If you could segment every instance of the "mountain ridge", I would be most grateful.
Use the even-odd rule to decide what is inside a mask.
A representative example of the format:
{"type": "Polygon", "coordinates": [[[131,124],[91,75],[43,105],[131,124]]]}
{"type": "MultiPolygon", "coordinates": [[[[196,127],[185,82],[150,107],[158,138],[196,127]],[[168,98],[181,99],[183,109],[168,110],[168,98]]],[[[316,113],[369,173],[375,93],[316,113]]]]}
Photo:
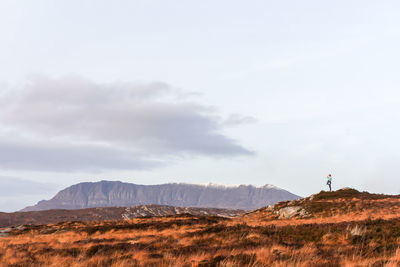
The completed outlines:
{"type": "Polygon", "coordinates": [[[252,210],[281,201],[297,199],[301,197],[269,184],[259,187],[248,185],[229,186],[214,184],[203,185],[183,183],[171,183],[155,185],[142,185],[117,181],[107,181],[103,180],[98,182],[85,182],[76,184],[59,191],[52,199],[39,201],[36,205],[26,207],[20,211],[33,211],[53,209],[79,209],[99,207],[119,207],[151,204],[188,207],[201,207],[252,210]]]}

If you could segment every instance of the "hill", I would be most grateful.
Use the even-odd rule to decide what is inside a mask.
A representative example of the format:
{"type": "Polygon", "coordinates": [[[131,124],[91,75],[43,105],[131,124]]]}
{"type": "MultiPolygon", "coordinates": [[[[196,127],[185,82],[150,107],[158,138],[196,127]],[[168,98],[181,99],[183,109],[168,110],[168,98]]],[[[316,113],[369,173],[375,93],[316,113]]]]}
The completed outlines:
{"type": "Polygon", "coordinates": [[[46,224],[73,221],[80,221],[84,222],[95,221],[118,220],[127,220],[139,217],[153,217],[172,216],[184,214],[191,215],[204,215],[228,217],[234,217],[239,215],[243,215],[246,212],[242,210],[234,210],[211,208],[176,207],[161,205],[137,205],[139,206],[127,207],[108,207],[92,208],[76,210],[50,210],[23,212],[5,213],[0,213],[0,227],[7,227],[28,224],[46,224]]]}
{"type": "Polygon", "coordinates": [[[393,195],[373,194],[366,192],[360,192],[354,189],[349,188],[345,188],[332,192],[328,192],[322,191],[319,193],[306,198],[290,201],[281,202],[256,210],[245,215],[247,222],[253,221],[257,222],[262,221],[265,223],[269,221],[276,222],[276,220],[287,219],[305,220],[309,222],[333,222],[348,221],[385,219],[396,218],[400,216],[400,195],[393,195]]]}
{"type": "Polygon", "coordinates": [[[324,192],[299,200],[282,202],[232,218],[198,215],[184,215],[138,218],[114,221],[69,222],[44,225],[27,225],[0,230],[0,262],[6,266],[176,266],[339,266],[400,266],[400,196],[377,195],[350,189],[343,189],[335,192],[324,192]]]}
{"type": "Polygon", "coordinates": [[[45,201],[41,201],[33,206],[24,208],[22,211],[33,211],[53,209],[80,209],[98,207],[125,207],[150,204],[175,206],[186,207],[205,207],[233,209],[253,210],[280,201],[298,199],[300,197],[289,192],[271,185],[267,185],[260,187],[255,187],[250,185],[230,186],[212,185],[178,184],[144,185],[140,185],[115,181],[102,181],[93,183],[82,183],[71,186],[57,193],[52,199],[45,201]]]}

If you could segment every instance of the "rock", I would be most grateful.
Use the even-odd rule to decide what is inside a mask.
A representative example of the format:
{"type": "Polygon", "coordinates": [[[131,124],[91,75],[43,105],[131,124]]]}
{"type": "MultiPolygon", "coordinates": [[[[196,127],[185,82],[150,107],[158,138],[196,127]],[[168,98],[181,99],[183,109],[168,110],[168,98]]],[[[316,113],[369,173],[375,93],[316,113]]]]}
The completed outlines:
{"type": "Polygon", "coordinates": [[[0,229],[0,233],[8,233],[12,231],[12,228],[7,228],[3,229],[0,229]]]}
{"type": "Polygon", "coordinates": [[[273,210],[275,206],[276,205],[268,205],[267,208],[267,210],[273,210]]]}
{"type": "Polygon", "coordinates": [[[351,235],[354,236],[362,236],[364,235],[366,231],[365,227],[362,227],[358,225],[357,225],[351,229],[348,229],[351,235]]]}
{"type": "Polygon", "coordinates": [[[23,225],[21,225],[14,228],[17,230],[21,230],[19,231],[24,230],[27,228],[23,225]]]}
{"type": "Polygon", "coordinates": [[[304,218],[312,216],[304,209],[301,209],[298,215],[300,218],[304,218]]]}
{"type": "Polygon", "coordinates": [[[299,206],[291,206],[289,207],[281,208],[278,212],[279,216],[278,219],[289,219],[294,217],[298,217],[302,218],[309,217],[310,215],[303,207],[299,206]]]}

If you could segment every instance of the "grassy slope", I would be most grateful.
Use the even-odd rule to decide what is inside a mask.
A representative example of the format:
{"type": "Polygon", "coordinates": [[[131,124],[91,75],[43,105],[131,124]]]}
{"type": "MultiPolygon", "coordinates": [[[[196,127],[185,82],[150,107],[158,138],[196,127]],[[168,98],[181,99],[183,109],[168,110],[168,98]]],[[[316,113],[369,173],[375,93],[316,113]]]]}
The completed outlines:
{"type": "Polygon", "coordinates": [[[91,222],[73,222],[50,225],[28,226],[20,229],[14,228],[7,237],[0,238],[0,265],[11,266],[182,266],[400,266],[400,234],[399,197],[369,194],[350,190],[342,190],[333,193],[322,192],[312,197],[297,201],[279,203],[272,208],[264,208],[235,219],[230,219],[208,216],[180,216],[157,218],[145,218],[126,221],[91,222]],[[278,220],[274,212],[286,206],[301,206],[312,214],[307,218],[293,218],[289,220],[278,220]]]}

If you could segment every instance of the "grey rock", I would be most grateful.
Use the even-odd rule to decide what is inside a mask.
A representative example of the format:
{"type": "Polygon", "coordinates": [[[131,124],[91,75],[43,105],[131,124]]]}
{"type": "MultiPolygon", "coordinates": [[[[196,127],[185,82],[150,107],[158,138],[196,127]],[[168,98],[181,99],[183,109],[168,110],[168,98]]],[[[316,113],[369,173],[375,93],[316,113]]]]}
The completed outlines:
{"type": "Polygon", "coordinates": [[[280,209],[277,213],[279,215],[278,219],[289,219],[294,217],[298,217],[302,218],[309,217],[310,215],[303,207],[299,206],[288,206],[290,207],[285,207],[280,209]]]}
{"type": "Polygon", "coordinates": [[[6,228],[4,229],[0,229],[0,233],[8,233],[12,231],[14,229],[10,228],[6,228]]]}
{"type": "Polygon", "coordinates": [[[362,227],[358,225],[356,225],[356,226],[350,229],[348,229],[348,230],[352,236],[363,236],[366,232],[366,231],[365,227],[362,227]]]}
{"type": "Polygon", "coordinates": [[[17,230],[21,230],[19,231],[24,230],[26,229],[26,226],[22,225],[20,225],[14,228],[17,230]]]}
{"type": "Polygon", "coordinates": [[[266,207],[268,208],[266,209],[270,211],[274,209],[275,205],[269,205],[266,207]]]}

